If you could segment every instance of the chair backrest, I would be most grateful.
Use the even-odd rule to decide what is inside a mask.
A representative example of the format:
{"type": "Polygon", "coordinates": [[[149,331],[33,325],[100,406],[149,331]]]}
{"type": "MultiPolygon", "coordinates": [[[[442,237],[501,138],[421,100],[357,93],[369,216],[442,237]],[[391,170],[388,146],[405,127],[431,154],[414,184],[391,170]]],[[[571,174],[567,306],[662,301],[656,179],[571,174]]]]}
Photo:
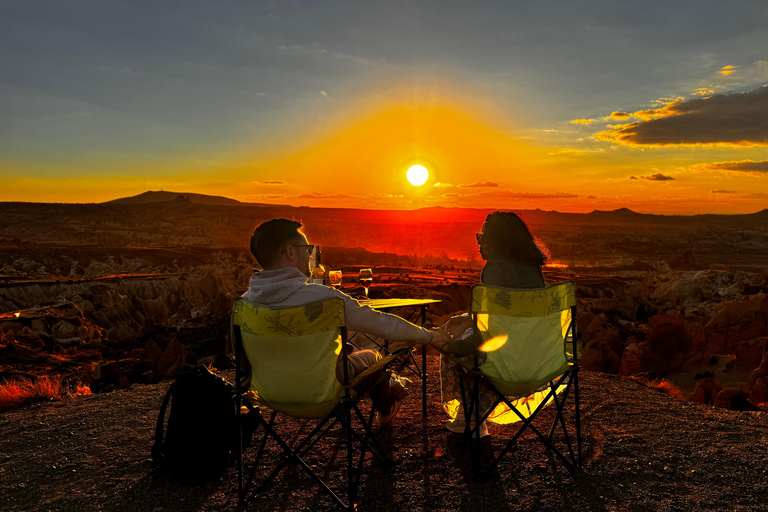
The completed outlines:
{"type": "Polygon", "coordinates": [[[242,353],[247,359],[247,374],[240,384],[247,383],[247,391],[254,392],[258,401],[270,407],[278,409],[325,404],[338,399],[344,394],[344,389],[336,377],[336,362],[346,338],[345,308],[343,299],[335,298],[287,309],[271,309],[253,305],[242,299],[237,299],[233,313],[233,321],[242,353]]]}
{"type": "Polygon", "coordinates": [[[501,381],[518,386],[522,395],[527,387],[536,387],[564,373],[577,356],[575,314],[576,299],[574,282],[565,281],[543,289],[510,289],[484,285],[475,285],[472,290],[471,314],[486,343],[481,349],[488,352],[486,361],[479,367],[485,374],[501,381]]]}

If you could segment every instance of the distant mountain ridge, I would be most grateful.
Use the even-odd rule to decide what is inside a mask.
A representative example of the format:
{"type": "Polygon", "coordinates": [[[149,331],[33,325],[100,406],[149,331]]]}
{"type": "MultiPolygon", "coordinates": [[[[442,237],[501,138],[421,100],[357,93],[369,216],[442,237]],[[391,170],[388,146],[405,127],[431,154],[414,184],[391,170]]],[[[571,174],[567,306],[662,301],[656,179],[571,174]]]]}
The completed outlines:
{"type": "Polygon", "coordinates": [[[640,213],[624,207],[613,210],[596,210],[586,213],[559,212],[554,210],[508,208],[470,208],[437,206],[408,210],[374,210],[350,208],[305,207],[280,204],[243,202],[222,196],[215,196],[196,193],[165,191],[148,191],[138,195],[108,201],[101,204],[125,204],[172,203],[170,202],[231,206],[253,206],[302,210],[324,211],[331,215],[355,213],[363,217],[377,218],[382,217],[393,221],[422,216],[432,221],[453,221],[458,213],[466,221],[481,221],[488,213],[498,210],[518,212],[526,222],[541,222],[564,221],[580,223],[649,223],[653,224],[679,221],[686,224],[724,223],[741,219],[754,221],[768,218],[768,209],[749,214],[712,214],[674,215],[640,213]]]}
{"type": "Polygon", "coordinates": [[[104,204],[136,204],[166,202],[182,202],[198,204],[219,205],[235,206],[240,205],[249,204],[225,197],[194,193],[165,191],[149,191],[131,197],[121,198],[105,202],[104,204]]]}

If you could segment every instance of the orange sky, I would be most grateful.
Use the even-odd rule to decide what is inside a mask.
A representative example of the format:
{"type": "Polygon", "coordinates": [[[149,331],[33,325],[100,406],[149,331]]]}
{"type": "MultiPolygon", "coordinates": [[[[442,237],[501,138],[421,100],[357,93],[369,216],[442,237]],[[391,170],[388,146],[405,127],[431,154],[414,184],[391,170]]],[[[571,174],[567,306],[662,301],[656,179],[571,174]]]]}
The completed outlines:
{"type": "Polygon", "coordinates": [[[768,206],[768,31],[764,30],[765,2],[748,0],[737,5],[707,0],[694,12],[685,4],[646,5],[599,0],[567,2],[555,10],[543,3],[481,3],[471,8],[429,0],[394,8],[387,2],[365,5],[309,3],[298,8],[289,3],[236,2],[177,9],[154,3],[137,10],[129,4],[36,7],[22,3],[0,20],[0,41],[14,52],[0,57],[4,76],[0,84],[0,201],[101,202],[155,190],[220,195],[247,202],[382,209],[410,209],[429,206],[559,210],[573,213],[626,207],[644,213],[753,213],[768,206]],[[415,188],[405,180],[406,169],[415,163],[425,166],[432,174],[426,184],[415,188]]]}
{"type": "MultiPolygon", "coordinates": [[[[764,173],[735,172],[727,169],[707,168],[701,153],[716,154],[715,161],[746,160],[764,149],[723,143],[716,148],[638,147],[609,140],[616,131],[595,131],[595,135],[566,145],[548,145],[500,124],[489,113],[472,115],[469,107],[431,100],[428,105],[388,105],[351,116],[321,130],[309,130],[293,142],[260,154],[244,151],[194,160],[181,158],[146,163],[159,174],[101,177],[97,175],[13,179],[15,197],[6,196],[1,199],[77,202],[102,201],[152,190],[167,190],[222,195],[243,201],[312,206],[410,209],[428,206],[533,209],[577,212],[626,207],[643,212],[668,213],[751,213],[767,205],[764,173]],[[431,174],[426,184],[416,187],[407,182],[405,173],[410,165],[423,164],[431,174]]],[[[577,129],[590,123],[576,122],[577,129]]]]}

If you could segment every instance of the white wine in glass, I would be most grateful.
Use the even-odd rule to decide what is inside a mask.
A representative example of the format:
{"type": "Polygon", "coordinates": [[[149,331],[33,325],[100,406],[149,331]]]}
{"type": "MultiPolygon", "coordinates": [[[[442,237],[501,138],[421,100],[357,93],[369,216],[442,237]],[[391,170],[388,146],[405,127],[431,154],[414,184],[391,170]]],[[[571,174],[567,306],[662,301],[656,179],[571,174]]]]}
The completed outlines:
{"type": "Polygon", "coordinates": [[[337,271],[329,271],[329,282],[334,288],[339,289],[342,283],[342,271],[335,270],[337,271]]]}
{"type": "Polygon", "coordinates": [[[359,279],[365,290],[365,294],[366,300],[368,297],[368,291],[372,281],[373,277],[372,269],[368,268],[360,269],[359,275],[359,279]]]}

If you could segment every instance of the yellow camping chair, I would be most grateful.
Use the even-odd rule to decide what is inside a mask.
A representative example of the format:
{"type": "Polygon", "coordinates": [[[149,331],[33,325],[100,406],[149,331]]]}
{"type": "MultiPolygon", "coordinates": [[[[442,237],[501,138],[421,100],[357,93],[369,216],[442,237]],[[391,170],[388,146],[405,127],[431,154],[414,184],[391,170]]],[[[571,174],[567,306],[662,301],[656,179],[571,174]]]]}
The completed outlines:
{"type": "Polygon", "coordinates": [[[298,463],[342,509],[353,510],[366,451],[385,463],[389,461],[372,435],[371,428],[375,407],[365,419],[357,404],[368,390],[359,391],[363,382],[373,382],[400,353],[387,356],[352,380],[347,376],[347,335],[344,300],[335,298],[288,309],[275,310],[255,306],[242,299],[237,299],[233,312],[233,333],[235,348],[239,435],[238,464],[238,499],[244,505],[259,494],[292,461],[298,463]],[[336,425],[340,425],[345,434],[347,467],[346,502],[322,480],[304,459],[308,451],[336,425]],[[293,448],[273,429],[277,413],[304,420],[319,420],[314,430],[293,448]],[[249,493],[270,437],[285,451],[286,457],[253,491],[249,493]],[[255,430],[260,427],[264,430],[252,468],[246,480],[243,464],[243,434],[245,429],[255,430]],[[343,357],[344,385],[336,377],[337,357],[343,357]],[[269,420],[262,416],[260,404],[272,410],[269,420]],[[352,463],[356,445],[359,452],[357,467],[352,463]]]}
{"type": "MultiPolygon", "coordinates": [[[[472,457],[476,476],[480,477],[497,466],[501,459],[515,447],[515,443],[526,430],[530,430],[571,472],[582,468],[578,375],[578,353],[580,346],[580,334],[576,321],[575,284],[569,280],[543,289],[509,289],[479,284],[473,286],[470,314],[484,341],[472,364],[454,358],[468,377],[469,391],[460,380],[465,420],[465,436],[472,438],[472,457]],[[479,472],[480,425],[487,420],[501,425],[522,423],[505,447],[484,471],[479,472]],[[555,416],[547,434],[537,428],[539,414],[549,404],[555,404],[555,416]],[[565,404],[573,389],[573,426],[575,430],[575,447],[567,426],[565,404]],[[491,390],[495,401],[487,411],[480,411],[480,388],[491,390]],[[479,353],[484,352],[487,358],[481,363],[479,353]],[[467,392],[472,393],[468,403],[467,392]]],[[[458,403],[443,404],[446,411],[455,418],[458,411],[458,403]]]]}

